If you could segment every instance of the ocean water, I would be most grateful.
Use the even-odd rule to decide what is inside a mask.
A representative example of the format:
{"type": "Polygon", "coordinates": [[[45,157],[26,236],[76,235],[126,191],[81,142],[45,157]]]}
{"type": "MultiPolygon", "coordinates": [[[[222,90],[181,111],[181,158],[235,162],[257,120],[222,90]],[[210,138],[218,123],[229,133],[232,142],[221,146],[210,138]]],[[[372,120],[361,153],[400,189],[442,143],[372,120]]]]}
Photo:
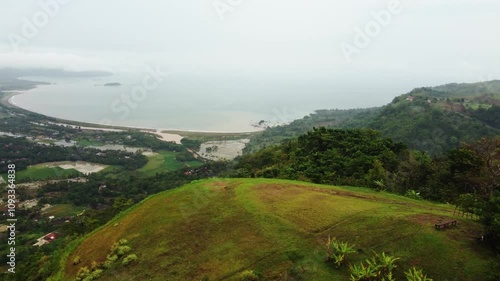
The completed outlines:
{"type": "Polygon", "coordinates": [[[159,83],[150,79],[144,85],[144,76],[131,76],[117,75],[102,78],[65,78],[43,77],[23,77],[23,79],[52,82],[52,85],[42,85],[11,98],[11,102],[25,109],[51,116],[71,120],[103,124],[162,129],[235,132],[259,130],[252,125],[263,119],[273,125],[286,123],[309,114],[318,109],[358,107],[360,100],[367,101],[360,94],[332,90],[333,86],[297,81],[281,81],[240,77],[200,77],[171,75],[159,83]],[[102,86],[116,81],[122,86],[102,86]]]}

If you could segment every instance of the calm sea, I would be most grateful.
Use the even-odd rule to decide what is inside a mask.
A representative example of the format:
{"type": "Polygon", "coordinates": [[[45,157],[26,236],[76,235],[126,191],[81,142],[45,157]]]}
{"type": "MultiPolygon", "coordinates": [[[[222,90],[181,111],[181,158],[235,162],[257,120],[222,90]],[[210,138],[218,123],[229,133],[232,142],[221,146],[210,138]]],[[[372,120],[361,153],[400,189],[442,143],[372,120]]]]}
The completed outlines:
{"type": "Polygon", "coordinates": [[[143,77],[129,77],[116,75],[103,78],[65,78],[43,77],[23,77],[23,79],[52,82],[52,85],[43,85],[15,97],[11,100],[20,107],[50,116],[72,120],[104,124],[164,129],[173,129],[207,131],[253,131],[258,130],[251,125],[263,120],[276,124],[289,122],[307,115],[317,109],[334,108],[348,108],[360,103],[356,95],[338,93],[320,85],[316,88],[305,82],[268,81],[264,79],[247,79],[240,77],[186,77],[171,75],[155,87],[134,96],[134,88],[143,84],[143,77]],[[104,83],[120,82],[122,86],[104,86],[104,83]]]}

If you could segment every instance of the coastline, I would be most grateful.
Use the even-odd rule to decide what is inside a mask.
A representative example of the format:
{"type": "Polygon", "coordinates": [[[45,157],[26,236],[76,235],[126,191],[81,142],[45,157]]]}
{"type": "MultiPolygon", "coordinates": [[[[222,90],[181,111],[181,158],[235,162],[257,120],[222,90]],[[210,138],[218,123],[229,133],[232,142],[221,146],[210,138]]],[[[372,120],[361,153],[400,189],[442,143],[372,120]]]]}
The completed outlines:
{"type": "Polygon", "coordinates": [[[21,111],[30,112],[38,114],[54,120],[62,125],[67,125],[80,127],[84,130],[118,131],[125,131],[134,130],[146,133],[151,133],[156,135],[164,141],[172,141],[179,144],[182,138],[195,135],[218,136],[231,136],[240,135],[249,136],[263,131],[263,129],[254,131],[213,131],[191,130],[180,129],[160,128],[152,128],[133,126],[113,125],[85,122],[54,117],[28,110],[17,105],[13,100],[14,97],[19,95],[24,94],[23,90],[12,90],[10,91],[2,91],[2,96],[0,100],[1,104],[9,108],[14,108],[21,111]]]}
{"type": "Polygon", "coordinates": [[[17,90],[15,91],[4,91],[0,93],[4,93],[3,94],[0,102],[5,106],[12,108],[18,108],[16,109],[26,110],[16,105],[11,99],[16,96],[21,94],[23,93],[17,91],[17,90]]]}

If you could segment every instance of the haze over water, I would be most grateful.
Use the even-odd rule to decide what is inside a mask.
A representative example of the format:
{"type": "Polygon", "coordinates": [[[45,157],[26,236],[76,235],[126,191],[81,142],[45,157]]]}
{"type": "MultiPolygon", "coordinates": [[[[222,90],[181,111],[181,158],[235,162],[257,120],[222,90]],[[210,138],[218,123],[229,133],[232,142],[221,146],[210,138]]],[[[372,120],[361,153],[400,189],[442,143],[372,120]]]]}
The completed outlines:
{"type": "MultiPolygon", "coordinates": [[[[121,99],[124,95],[130,97],[134,87],[141,84],[141,79],[132,75],[117,75],[100,78],[65,78],[43,77],[24,77],[24,79],[55,83],[51,85],[41,85],[11,99],[16,105],[29,110],[58,118],[95,123],[137,127],[207,131],[253,131],[257,129],[251,125],[265,119],[273,125],[285,123],[300,118],[318,109],[347,108],[380,105],[391,100],[381,99],[377,102],[375,96],[370,100],[359,98],[365,93],[344,89],[335,89],[333,85],[327,90],[322,89],[324,85],[315,86],[307,81],[292,81],[270,82],[264,78],[259,80],[242,77],[224,77],[225,81],[217,77],[178,76],[174,74],[167,77],[156,89],[147,92],[146,98],[140,102],[130,101],[135,108],[128,107],[127,114],[123,107],[127,104],[121,99]],[[102,86],[106,83],[119,82],[122,86],[102,86]],[[341,91],[349,91],[341,99],[338,94],[341,91]]],[[[392,89],[391,92],[396,92],[403,89],[392,89]]]]}
{"type": "Polygon", "coordinates": [[[109,71],[117,75],[98,81],[87,79],[36,79],[59,84],[40,87],[13,100],[22,107],[52,116],[81,121],[133,126],[195,130],[244,131],[254,129],[249,123],[265,120],[282,123],[301,117],[317,109],[370,107],[385,105],[398,95],[406,93],[416,87],[432,86],[455,82],[474,82],[498,79],[500,72],[496,62],[500,61],[500,40],[494,35],[498,33],[500,1],[494,0],[383,0],[347,1],[311,0],[238,1],[216,0],[194,1],[152,0],[140,2],[131,0],[87,1],[52,0],[48,1],[4,1],[0,6],[0,68],[33,69],[63,69],[69,71],[109,71]],[[141,84],[144,70],[147,66],[161,69],[172,74],[142,102],[125,117],[112,108],[112,103],[123,95],[130,95],[134,86],[141,84]],[[124,85],[118,88],[93,86],[104,82],[119,82],[124,85]]]}

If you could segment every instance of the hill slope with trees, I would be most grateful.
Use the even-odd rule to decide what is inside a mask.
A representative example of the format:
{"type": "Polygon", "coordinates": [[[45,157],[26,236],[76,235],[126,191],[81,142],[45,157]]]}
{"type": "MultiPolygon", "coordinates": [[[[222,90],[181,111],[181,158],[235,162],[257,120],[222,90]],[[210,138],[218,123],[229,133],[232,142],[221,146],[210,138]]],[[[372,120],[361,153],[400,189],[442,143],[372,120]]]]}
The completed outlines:
{"type": "Polygon", "coordinates": [[[380,108],[341,110],[321,110],[287,125],[271,128],[252,138],[246,152],[254,152],[268,145],[280,143],[284,140],[293,138],[305,133],[315,127],[339,128],[343,129],[362,128],[372,129],[380,131],[383,137],[391,138],[396,141],[401,141],[413,149],[423,150],[432,155],[438,155],[455,148],[459,147],[461,143],[474,141],[484,137],[500,135],[500,81],[485,82],[468,84],[449,84],[432,88],[418,88],[406,94],[397,97],[389,104],[380,108]]]}

